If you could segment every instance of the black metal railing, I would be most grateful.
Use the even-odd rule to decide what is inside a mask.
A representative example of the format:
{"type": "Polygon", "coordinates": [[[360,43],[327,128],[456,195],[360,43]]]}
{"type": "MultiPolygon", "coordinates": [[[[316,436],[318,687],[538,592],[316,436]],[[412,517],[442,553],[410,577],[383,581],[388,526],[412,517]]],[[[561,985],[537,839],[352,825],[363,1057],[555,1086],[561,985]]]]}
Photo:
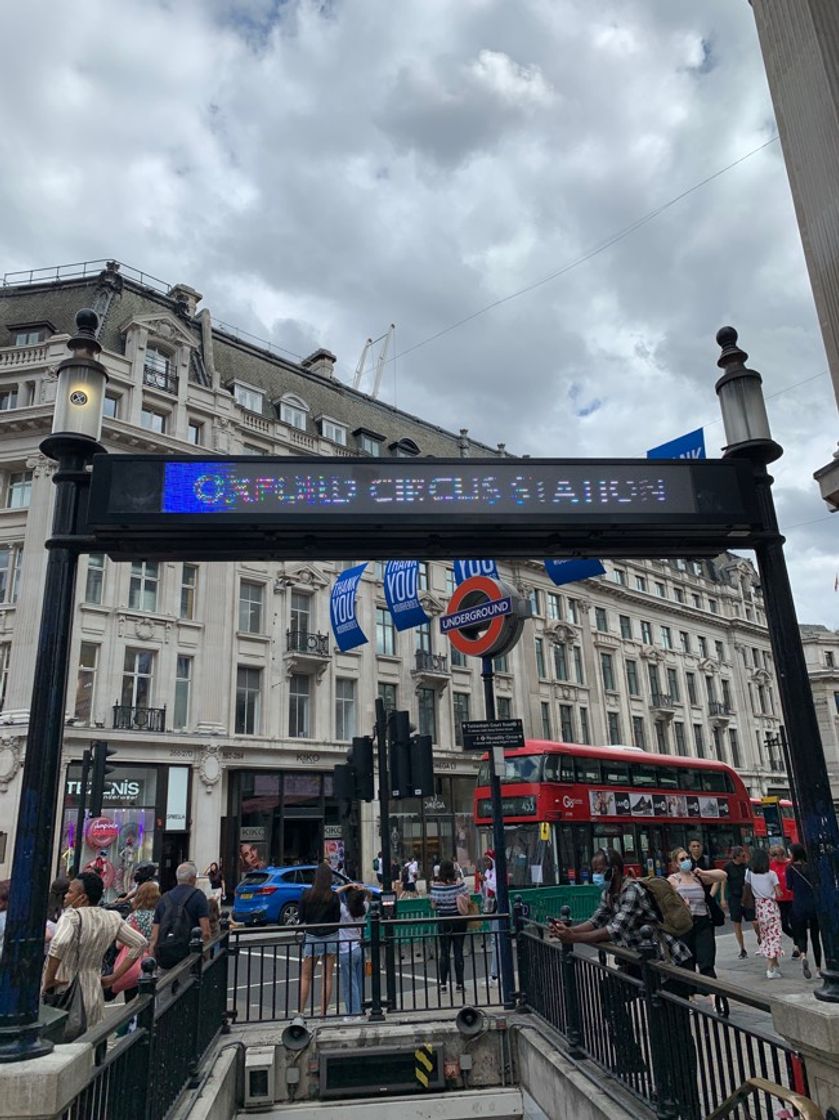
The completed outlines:
{"type": "Polygon", "coordinates": [[[428,673],[440,675],[449,675],[448,660],[447,655],[434,653],[423,650],[415,650],[415,667],[418,672],[428,673]]]}
{"type": "MultiPolygon", "coordinates": [[[[737,1003],[769,1013],[770,1003],[743,993],[740,989],[658,961],[652,929],[638,954],[607,945],[594,954],[549,939],[544,926],[528,922],[517,936],[520,1000],[565,1037],[573,1057],[590,1060],[664,1120],[700,1120],[718,1108],[753,1074],[806,1097],[807,1079],[802,1056],[770,1032],[737,1022],[737,1003]],[[718,998],[727,1014],[718,1014],[704,997],[718,998]]],[[[749,1116],[769,1120],[775,1116],[770,1095],[759,1095],[749,1116]]]]}
{"type": "Polygon", "coordinates": [[[492,1006],[500,1003],[497,946],[500,926],[509,923],[509,916],[440,919],[430,918],[384,919],[372,910],[368,922],[342,927],[317,940],[313,950],[308,949],[306,932],[315,933],[319,927],[239,927],[231,932],[227,1016],[238,1023],[286,1020],[298,1014],[325,1018],[367,1014],[373,1022],[384,1017],[386,1012],[444,1011],[465,1006],[492,1006]],[[360,938],[352,943],[341,939],[352,929],[360,938]],[[320,950],[313,966],[306,953],[320,950]]]}
{"type": "Polygon", "coordinates": [[[329,658],[329,635],[293,629],[287,629],[287,651],[325,658],[329,658]]]}
{"type": "Polygon", "coordinates": [[[717,701],[709,701],[709,714],[712,716],[729,716],[733,715],[733,710],[730,705],[717,701]]]}
{"type": "Polygon", "coordinates": [[[651,700],[651,707],[656,708],[670,710],[678,706],[678,699],[671,694],[667,693],[654,693],[651,700]]]}
{"type": "Polygon", "coordinates": [[[145,365],[143,372],[143,381],[144,385],[166,392],[173,395],[177,395],[178,391],[178,376],[167,370],[162,370],[150,365],[145,365]]]}
{"type": "Polygon", "coordinates": [[[140,730],[154,732],[165,732],[165,725],[166,707],[159,708],[140,707],[116,704],[113,707],[113,730],[140,730]]]}
{"type": "Polygon", "coordinates": [[[95,1059],[90,1079],[62,1113],[62,1120],[89,1120],[100,1117],[109,1120],[164,1120],[183,1091],[195,1078],[201,1061],[219,1033],[226,1029],[226,1011],[229,932],[224,921],[220,933],[204,945],[196,928],[187,958],[173,969],[156,976],[154,961],[144,961],[138,997],[76,1041],[91,1043],[95,1059]]]}

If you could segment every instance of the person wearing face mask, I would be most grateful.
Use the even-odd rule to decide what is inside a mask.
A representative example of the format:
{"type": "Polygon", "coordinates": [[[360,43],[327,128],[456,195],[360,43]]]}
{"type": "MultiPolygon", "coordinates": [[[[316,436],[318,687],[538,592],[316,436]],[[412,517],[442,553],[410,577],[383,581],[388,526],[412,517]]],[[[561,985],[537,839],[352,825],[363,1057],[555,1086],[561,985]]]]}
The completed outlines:
{"type": "MultiPolygon", "coordinates": [[[[684,940],[693,958],[693,966],[701,975],[716,979],[715,963],[716,955],[715,928],[711,917],[708,895],[715,886],[719,889],[728,877],[722,869],[704,870],[685,848],[676,848],[671,855],[671,862],[676,870],[669,877],[669,881],[685,902],[690,910],[692,918],[692,929],[684,940]]],[[[716,1008],[719,1013],[727,1014],[727,1001],[716,996],[716,1008]]]]}

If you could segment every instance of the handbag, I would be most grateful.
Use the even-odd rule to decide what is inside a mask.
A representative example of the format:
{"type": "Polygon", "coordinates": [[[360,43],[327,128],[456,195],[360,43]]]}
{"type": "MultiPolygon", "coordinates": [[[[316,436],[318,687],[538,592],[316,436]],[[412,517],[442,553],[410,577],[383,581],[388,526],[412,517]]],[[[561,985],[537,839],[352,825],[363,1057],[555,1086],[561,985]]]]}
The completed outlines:
{"type": "Polygon", "coordinates": [[[462,892],[456,896],[456,903],[459,916],[465,917],[469,916],[471,900],[466,892],[462,892]]]}
{"type": "Polygon", "coordinates": [[[82,921],[81,910],[77,910],[78,918],[74,943],[76,953],[75,974],[68,986],[59,992],[52,991],[44,994],[43,1001],[46,1005],[68,1012],[64,1024],[63,1042],[67,1043],[77,1040],[87,1029],[87,1017],[79,975],[80,941],[82,921]]]}
{"type": "Polygon", "coordinates": [[[726,920],[725,914],[717,899],[711,892],[711,888],[704,885],[705,896],[710,918],[714,927],[720,927],[724,925],[726,920]]]}
{"type": "Polygon", "coordinates": [[[742,889],[741,902],[742,908],[746,910],[754,911],[755,907],[755,897],[750,883],[745,882],[742,889]]]}
{"type": "MultiPolygon", "coordinates": [[[[111,991],[115,994],[138,987],[143,960],[147,959],[147,955],[141,955],[132,964],[125,973],[118,978],[111,986],[111,991]]],[[[116,972],[131,952],[130,946],[121,946],[115,961],[113,971],[116,972]]]]}

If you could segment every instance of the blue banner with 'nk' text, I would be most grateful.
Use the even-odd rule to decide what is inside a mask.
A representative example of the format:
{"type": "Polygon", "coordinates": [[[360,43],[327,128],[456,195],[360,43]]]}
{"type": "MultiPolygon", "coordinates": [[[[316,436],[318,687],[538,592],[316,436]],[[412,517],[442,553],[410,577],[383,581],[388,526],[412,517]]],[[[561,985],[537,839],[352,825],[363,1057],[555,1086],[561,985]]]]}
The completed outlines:
{"type": "Polygon", "coordinates": [[[419,602],[418,589],[419,562],[414,560],[393,560],[386,563],[384,573],[384,581],[386,602],[397,631],[402,631],[427,623],[429,619],[419,602]]]}
{"type": "Polygon", "coordinates": [[[365,562],[341,573],[331,591],[330,614],[332,629],[340,650],[344,652],[357,646],[365,644],[368,640],[356,619],[356,593],[357,587],[367,566],[365,562]]]}
{"type": "Polygon", "coordinates": [[[704,429],[700,428],[647,451],[647,458],[654,459],[705,459],[704,429]]]}

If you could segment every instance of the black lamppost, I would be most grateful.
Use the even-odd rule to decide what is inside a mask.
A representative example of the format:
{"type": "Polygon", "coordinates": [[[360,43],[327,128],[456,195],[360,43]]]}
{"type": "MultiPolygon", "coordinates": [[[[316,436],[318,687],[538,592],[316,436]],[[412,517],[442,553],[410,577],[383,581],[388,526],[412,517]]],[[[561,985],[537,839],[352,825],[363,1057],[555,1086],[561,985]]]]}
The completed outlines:
{"type": "Polygon", "coordinates": [[[52,433],[39,445],[44,454],[57,462],[52,534],[46,544],[48,555],[15,847],[3,953],[0,963],[0,1062],[35,1058],[52,1050],[52,1043],[41,1037],[43,1024],[38,1022],[46,920],[64,728],[68,662],[78,555],[88,543],[84,537],[89,476],[87,468],[95,454],[104,450],[99,442],[107,373],[97,357],[102,348],[96,339],[98,316],[91,310],[81,310],[76,317],[76,334],[67,344],[74,355],[60,363],[52,433]]]}
{"type": "Polygon", "coordinates": [[[783,449],[771,438],[759,373],[744,366],[748,356],[737,344],[737,331],[725,326],[715,336],[722,349],[717,365],[725,371],[716,384],[727,442],[723,457],[743,457],[752,463],[761,523],[761,540],[754,546],[763,589],[770,638],[778,676],[780,696],[787,731],[791,785],[799,800],[798,806],[825,952],[826,966],[821,972],[824,986],[813,993],[818,999],[839,1003],[839,833],[824,754],[783,551],[784,538],[779,531],[767,465],[780,457],[783,449]]]}

